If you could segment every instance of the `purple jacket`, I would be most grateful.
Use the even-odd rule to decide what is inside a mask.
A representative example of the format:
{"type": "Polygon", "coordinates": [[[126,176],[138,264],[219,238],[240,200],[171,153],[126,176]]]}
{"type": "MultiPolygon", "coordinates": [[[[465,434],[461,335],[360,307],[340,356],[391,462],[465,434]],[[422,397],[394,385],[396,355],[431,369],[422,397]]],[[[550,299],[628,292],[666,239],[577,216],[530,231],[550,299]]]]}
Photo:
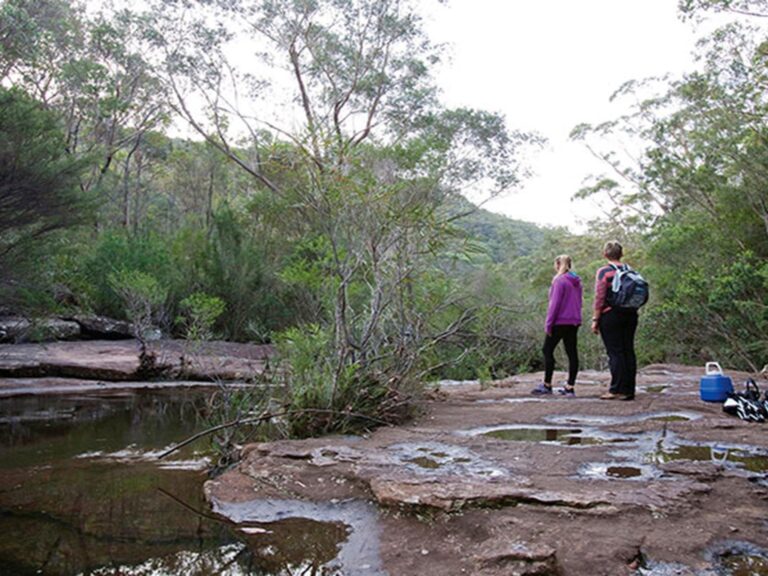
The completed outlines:
{"type": "Polygon", "coordinates": [[[572,272],[556,276],[552,282],[549,293],[549,302],[545,325],[546,334],[551,334],[554,325],[581,325],[582,319],[582,285],[580,277],[572,272]]]}

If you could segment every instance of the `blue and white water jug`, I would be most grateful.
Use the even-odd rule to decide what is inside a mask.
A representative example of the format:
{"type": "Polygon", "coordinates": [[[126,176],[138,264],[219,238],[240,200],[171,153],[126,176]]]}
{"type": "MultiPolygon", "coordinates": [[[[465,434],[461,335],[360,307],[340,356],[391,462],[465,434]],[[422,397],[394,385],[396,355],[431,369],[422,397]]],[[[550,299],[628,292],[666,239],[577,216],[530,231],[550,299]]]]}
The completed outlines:
{"type": "Polygon", "coordinates": [[[715,362],[707,362],[705,366],[705,376],[702,377],[700,383],[700,394],[701,400],[709,402],[723,402],[727,397],[728,393],[733,392],[733,385],[730,377],[724,375],[719,363],[715,362]]]}

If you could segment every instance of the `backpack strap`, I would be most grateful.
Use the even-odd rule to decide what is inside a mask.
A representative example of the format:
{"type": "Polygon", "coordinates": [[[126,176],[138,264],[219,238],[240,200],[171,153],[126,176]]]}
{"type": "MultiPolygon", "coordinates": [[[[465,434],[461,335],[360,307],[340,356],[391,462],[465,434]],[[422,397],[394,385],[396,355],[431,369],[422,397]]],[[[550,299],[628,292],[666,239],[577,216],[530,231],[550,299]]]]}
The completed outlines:
{"type": "Polygon", "coordinates": [[[609,266],[615,271],[611,284],[611,288],[613,292],[618,292],[620,288],[621,275],[630,269],[626,264],[622,264],[618,266],[613,264],[609,262],[609,266]]]}

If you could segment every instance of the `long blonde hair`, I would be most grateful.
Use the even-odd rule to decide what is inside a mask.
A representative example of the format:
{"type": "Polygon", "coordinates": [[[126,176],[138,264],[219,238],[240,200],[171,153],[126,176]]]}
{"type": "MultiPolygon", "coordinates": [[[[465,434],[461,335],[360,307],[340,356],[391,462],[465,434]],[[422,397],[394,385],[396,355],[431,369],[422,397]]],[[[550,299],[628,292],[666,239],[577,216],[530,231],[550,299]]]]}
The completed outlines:
{"type": "Polygon", "coordinates": [[[564,274],[570,271],[572,266],[572,260],[570,256],[565,254],[563,254],[556,257],[554,263],[558,275],[564,274]]]}

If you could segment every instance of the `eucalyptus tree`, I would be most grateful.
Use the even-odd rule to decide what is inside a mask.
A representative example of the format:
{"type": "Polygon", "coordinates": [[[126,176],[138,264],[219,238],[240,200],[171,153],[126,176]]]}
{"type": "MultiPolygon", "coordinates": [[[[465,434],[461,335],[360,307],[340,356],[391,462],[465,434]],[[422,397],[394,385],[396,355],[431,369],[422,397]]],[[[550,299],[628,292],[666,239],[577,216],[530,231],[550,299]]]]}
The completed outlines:
{"type": "Polygon", "coordinates": [[[121,209],[118,219],[124,226],[130,225],[131,199],[139,151],[144,137],[149,131],[163,126],[166,118],[165,98],[150,66],[138,49],[135,24],[125,13],[89,14],[82,3],[65,0],[6,0],[0,9],[0,80],[4,85],[20,87],[47,107],[60,113],[65,125],[67,150],[71,155],[92,158],[92,168],[81,177],[81,189],[88,191],[101,187],[121,209]]]}
{"type": "MultiPolygon", "coordinates": [[[[624,223],[634,214],[640,229],[651,226],[668,213],[690,209],[698,211],[717,229],[735,226],[730,215],[745,208],[753,214],[740,222],[741,226],[759,224],[768,236],[768,200],[763,183],[767,177],[763,148],[768,120],[768,111],[764,97],[767,65],[766,30],[761,26],[768,15],[768,3],[763,0],[679,0],[680,15],[685,18],[705,18],[711,11],[738,16],[699,41],[697,49],[698,68],[675,80],[661,78],[629,81],[612,97],[632,99],[635,103],[631,112],[622,117],[596,126],[580,125],[573,130],[572,138],[582,141],[610,167],[610,173],[597,179],[578,194],[582,196],[602,194],[613,202],[610,216],[624,223]],[[634,154],[627,154],[620,137],[635,138],[634,154]]],[[[740,246],[747,246],[743,237],[740,246]]]]}
{"type": "Polygon", "coordinates": [[[597,180],[595,185],[582,191],[581,196],[606,191],[614,202],[616,219],[626,219],[631,212],[641,217],[641,227],[652,227],[671,214],[693,211],[724,237],[730,236],[741,249],[752,243],[756,225],[764,230],[763,245],[768,238],[768,197],[765,185],[768,174],[764,146],[768,124],[768,110],[764,101],[766,62],[760,31],[741,24],[730,24],[700,42],[702,68],[664,86],[665,91],[653,97],[643,99],[642,92],[647,83],[631,82],[622,87],[622,94],[638,98],[634,112],[622,118],[595,126],[578,126],[571,136],[584,141],[611,166],[614,176],[597,180]],[[620,160],[612,139],[618,134],[638,137],[643,144],[643,150],[634,163],[620,160]]]}
{"type": "Polygon", "coordinates": [[[536,141],[530,135],[509,131],[500,116],[473,110],[446,110],[441,107],[430,72],[441,56],[425,35],[414,3],[404,0],[292,0],[287,2],[231,0],[216,2],[158,2],[142,17],[148,24],[147,34],[164,71],[168,88],[176,95],[175,108],[190,126],[250,175],[257,185],[295,212],[294,225],[304,239],[300,245],[305,257],[295,259],[285,274],[293,279],[322,275],[323,282],[317,286],[331,331],[334,352],[332,398],[341,379],[362,368],[372,375],[375,364],[401,379],[414,367],[421,344],[446,332],[427,334],[429,322],[416,306],[420,279],[428,270],[427,262],[447,236],[450,216],[443,208],[447,198],[468,189],[500,193],[514,186],[523,175],[517,155],[522,143],[536,141]]]}
{"type": "MultiPolygon", "coordinates": [[[[699,42],[699,68],[678,80],[661,84],[662,90],[648,98],[646,82],[631,82],[620,91],[637,99],[633,114],[595,127],[579,126],[572,135],[592,145],[595,152],[609,163],[614,176],[601,178],[580,193],[584,195],[608,192],[615,221],[635,224],[634,231],[643,234],[658,305],[650,312],[648,333],[664,354],[688,360],[714,354],[756,369],[767,351],[763,335],[768,325],[768,271],[764,264],[768,249],[768,110],[765,99],[766,67],[765,31],[752,22],[736,21],[726,24],[699,42]],[[614,137],[627,134],[643,141],[642,152],[631,161],[620,161],[614,137]]],[[[707,8],[760,16],[762,2],[687,2],[683,7],[689,16],[707,8]]]]}
{"type": "Polygon", "coordinates": [[[763,18],[768,17],[768,3],[764,0],[679,0],[678,5],[681,14],[685,17],[694,17],[700,15],[705,12],[720,12],[751,17],[758,17],[763,18]]]}

